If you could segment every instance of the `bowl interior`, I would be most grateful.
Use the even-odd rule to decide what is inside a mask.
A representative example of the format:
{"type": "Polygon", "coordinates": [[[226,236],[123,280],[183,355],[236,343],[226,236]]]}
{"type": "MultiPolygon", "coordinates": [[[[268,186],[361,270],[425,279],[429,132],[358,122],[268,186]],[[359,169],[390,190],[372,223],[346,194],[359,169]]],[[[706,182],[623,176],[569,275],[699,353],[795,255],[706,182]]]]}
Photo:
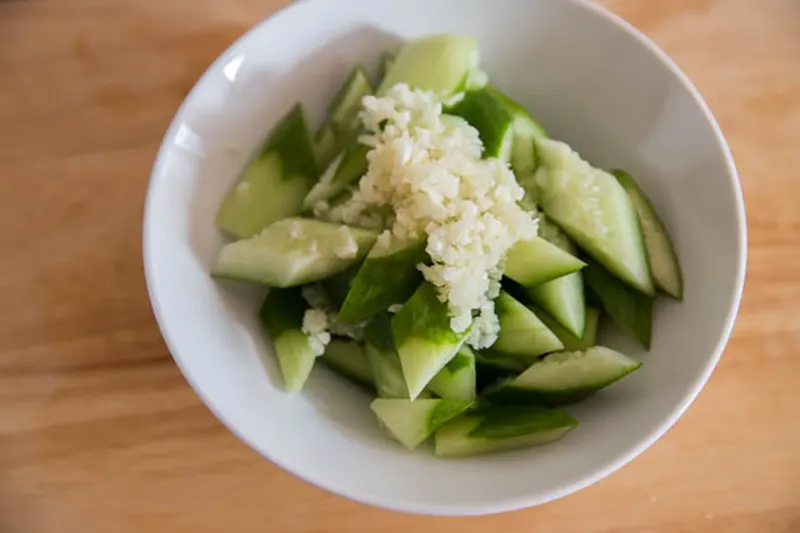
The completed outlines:
{"type": "Polygon", "coordinates": [[[714,121],[689,84],[664,56],[624,23],[591,5],[561,0],[506,0],[500,9],[483,0],[349,0],[346,10],[338,0],[302,1],[259,25],[232,46],[209,70],[184,103],[166,137],[153,174],[145,223],[146,273],[155,311],[170,350],[191,384],[220,419],[253,448],[290,471],[314,483],[360,501],[412,512],[455,514],[496,512],[548,501],[594,482],[634,457],[668,429],[698,391],[714,367],[729,332],[738,303],[743,277],[744,223],[740,192],[730,157],[714,121]],[[264,292],[254,288],[213,282],[207,272],[223,240],[213,222],[218,204],[271,125],[298,99],[318,125],[333,93],[356,61],[375,71],[381,54],[411,36],[447,32],[468,34],[480,40],[483,64],[494,83],[527,106],[553,137],[567,141],[597,166],[623,168],[639,179],[672,232],[684,269],[686,298],[682,303],[658,299],[652,350],[648,354],[605,326],[605,342],[645,361],[641,371],[571,410],[581,425],[556,445],[464,460],[435,460],[427,449],[409,453],[383,436],[368,409],[369,397],[319,365],[301,396],[283,394],[277,364],[254,316],[264,292]]]}

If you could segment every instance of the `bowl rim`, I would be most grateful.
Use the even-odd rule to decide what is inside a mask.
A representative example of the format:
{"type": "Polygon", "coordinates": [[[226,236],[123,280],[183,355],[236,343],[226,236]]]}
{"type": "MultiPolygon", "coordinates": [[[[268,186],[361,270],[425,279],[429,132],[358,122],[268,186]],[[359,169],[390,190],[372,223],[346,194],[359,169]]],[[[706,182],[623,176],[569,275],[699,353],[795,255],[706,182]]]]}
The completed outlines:
{"type": "Polygon", "coordinates": [[[387,501],[368,494],[340,487],[335,481],[315,478],[312,474],[296,471],[246,437],[220,412],[212,398],[193,382],[182,359],[178,356],[170,333],[165,327],[158,295],[153,282],[155,263],[151,236],[156,229],[150,214],[156,187],[154,185],[161,175],[170,143],[181,124],[183,115],[196,90],[217,67],[225,61],[233,50],[270,20],[282,17],[304,5],[325,0],[296,0],[264,17],[230,44],[209,66],[198,79],[177,110],[161,142],[150,176],[144,205],[142,238],[144,273],[149,298],[155,319],[170,354],[187,382],[212,414],[237,438],[261,456],[286,471],[308,483],[340,496],[363,504],[398,512],[422,515],[451,516],[472,516],[502,513],[532,507],[562,498],[601,481],[634,460],[668,432],[698,396],[715,369],[729,340],[740,307],[744,286],[747,258],[747,231],[745,205],[738,173],[731,150],[710,108],[694,84],[666,52],[630,23],[607,8],[590,0],[563,0],[594,13],[634,38],[671,72],[692,97],[711,128],[719,149],[723,156],[735,202],[736,242],[735,289],[731,295],[723,328],[712,353],[702,371],[691,384],[684,396],[661,423],[637,443],[620,452],[616,459],[599,466],[580,480],[559,489],[536,495],[522,495],[479,504],[431,504],[412,501],[387,501]]]}

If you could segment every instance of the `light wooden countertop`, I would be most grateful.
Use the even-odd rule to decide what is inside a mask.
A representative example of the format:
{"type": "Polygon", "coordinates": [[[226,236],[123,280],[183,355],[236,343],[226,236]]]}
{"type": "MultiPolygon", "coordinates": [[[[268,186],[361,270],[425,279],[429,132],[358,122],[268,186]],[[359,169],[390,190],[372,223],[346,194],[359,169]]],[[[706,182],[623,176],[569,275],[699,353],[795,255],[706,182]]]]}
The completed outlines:
{"type": "Polygon", "coordinates": [[[800,533],[800,111],[800,0],[609,0],[609,6],[657,41],[689,75],[709,102],[731,144],[742,179],[747,205],[750,247],[746,293],[737,326],[721,364],[697,402],[666,437],[625,469],[587,490],[543,507],[499,516],[465,519],[438,519],[395,514],[346,501],[304,483],[257,456],[218,423],[185,382],[165,349],[147,301],[141,265],[140,222],[148,176],[158,144],[177,106],[203,70],[234,38],[287,0],[0,0],[0,435],[0,533],[233,532],[407,532],[466,533],[534,531],[560,533],[800,533]]]}

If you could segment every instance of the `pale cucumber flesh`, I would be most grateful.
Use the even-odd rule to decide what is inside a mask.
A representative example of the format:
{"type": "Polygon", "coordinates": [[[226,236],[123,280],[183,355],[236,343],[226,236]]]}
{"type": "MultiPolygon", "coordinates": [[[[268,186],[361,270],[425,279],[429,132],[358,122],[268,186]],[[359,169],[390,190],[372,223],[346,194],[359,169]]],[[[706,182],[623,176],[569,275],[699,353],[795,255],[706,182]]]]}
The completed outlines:
{"type": "Polygon", "coordinates": [[[375,386],[372,370],[363,348],[358,342],[336,339],[332,339],[320,359],[324,363],[329,367],[338,373],[363,385],[371,388],[375,386]]]}
{"type": "Polygon", "coordinates": [[[654,290],[639,224],[635,210],[625,190],[611,174],[591,166],[566,144],[542,138],[538,143],[539,154],[543,164],[536,173],[540,204],[546,215],[554,221],[585,251],[626,283],[646,294],[652,295],[654,290]]]}
{"type": "Polygon", "coordinates": [[[476,366],[475,355],[465,344],[459,351],[431,381],[428,386],[429,390],[443,399],[462,400],[474,400],[476,396],[476,366]]]}
{"type": "Polygon", "coordinates": [[[415,399],[435,376],[456,354],[466,339],[469,330],[458,333],[451,330],[450,323],[450,316],[448,306],[439,300],[434,287],[425,281],[392,319],[392,327],[394,339],[400,358],[404,376],[411,399],[415,399]]]}
{"type": "Polygon", "coordinates": [[[470,71],[478,62],[478,44],[473,38],[453,35],[436,35],[416,39],[404,45],[398,53],[392,66],[383,80],[377,92],[381,94],[399,83],[408,84],[411,88],[431,91],[444,98],[457,92],[463,88],[470,71]]]}
{"type": "Polygon", "coordinates": [[[283,218],[298,215],[301,211],[302,200],[319,175],[312,142],[304,111],[298,104],[275,127],[259,153],[245,168],[237,184],[224,199],[217,214],[216,225],[237,238],[247,238],[257,234],[272,223],[283,218]]]}
{"type": "Polygon", "coordinates": [[[532,311],[505,292],[501,292],[495,302],[495,307],[500,326],[497,342],[490,348],[490,353],[517,358],[530,362],[536,359],[540,355],[563,349],[563,344],[532,311]]]}
{"type": "Polygon", "coordinates": [[[316,353],[312,350],[308,338],[302,331],[303,316],[308,307],[299,289],[271,289],[260,311],[260,320],[262,325],[271,339],[278,360],[286,392],[295,393],[300,391],[307,380],[316,360],[316,353]]]}
{"type": "Polygon", "coordinates": [[[308,219],[290,218],[274,223],[257,236],[225,245],[219,253],[212,273],[215,277],[262,284],[277,287],[290,287],[321,280],[344,271],[364,258],[376,240],[377,235],[371,231],[308,219]]]}
{"type": "Polygon", "coordinates": [[[525,287],[533,287],[571,273],[576,272],[583,268],[585,264],[582,260],[539,237],[528,240],[517,242],[507,253],[505,275],[516,282],[525,287]]]}
{"type": "Polygon", "coordinates": [[[583,351],[554,353],[533,364],[523,373],[499,386],[490,396],[493,401],[516,403],[531,403],[545,405],[558,405],[578,401],[619,380],[638,369],[643,363],[603,346],[595,346],[583,351]]]}
{"type": "Polygon", "coordinates": [[[625,189],[636,210],[641,227],[650,267],[654,282],[657,288],[668,295],[679,300],[683,298],[683,283],[680,265],[671,239],[665,225],[645,193],[632,177],[625,172],[620,170],[611,171],[625,189]]]}
{"type": "Polygon", "coordinates": [[[597,263],[590,262],[584,272],[586,283],[591,291],[599,300],[604,310],[614,323],[638,341],[646,350],[650,350],[652,335],[654,299],[633,289],[619,280],[597,263]]]}
{"type": "Polygon", "coordinates": [[[561,341],[566,351],[580,351],[588,349],[596,344],[598,326],[599,324],[600,312],[597,308],[591,307],[586,307],[585,322],[585,327],[583,337],[577,337],[570,331],[565,328],[545,311],[534,307],[533,309],[536,314],[561,341]]]}
{"type": "Polygon", "coordinates": [[[533,406],[503,406],[488,404],[478,405],[475,410],[458,417],[440,427],[435,434],[435,456],[442,458],[461,457],[547,444],[560,439],[578,424],[577,420],[564,411],[533,406]]]}
{"type": "Polygon", "coordinates": [[[471,401],[436,399],[418,399],[414,401],[407,399],[396,399],[378,398],[373,401],[370,407],[388,431],[402,444],[409,449],[414,449],[426,439],[443,424],[462,413],[472,405],[471,401]]]}
{"type": "Polygon", "coordinates": [[[368,164],[367,155],[369,147],[356,143],[350,143],[342,152],[327,168],[320,179],[308,193],[302,201],[302,211],[310,211],[321,202],[329,202],[347,190],[350,185],[358,181],[368,171],[368,164]]]}

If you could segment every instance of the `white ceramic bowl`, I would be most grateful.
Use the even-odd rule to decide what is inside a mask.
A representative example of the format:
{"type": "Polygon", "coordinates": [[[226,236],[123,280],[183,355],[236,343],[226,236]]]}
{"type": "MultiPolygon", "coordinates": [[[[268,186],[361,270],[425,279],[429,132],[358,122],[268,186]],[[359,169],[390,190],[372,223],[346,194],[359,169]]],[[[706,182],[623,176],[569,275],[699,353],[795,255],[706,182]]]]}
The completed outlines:
{"type": "Polygon", "coordinates": [[[232,46],[210,67],[180,108],[164,140],[151,179],[144,226],[146,276],[155,313],[168,346],[188,381],[223,423],[259,453],[305,480],[354,500],[407,512],[454,515],[481,514],[522,508],[558,498],[596,482],[633,459],[666,432],[696,396],[716,365],[730,332],[740,300],[745,268],[745,218],[741,193],[730,152],[713,117],[692,84],[662,52],[628,24],[599,7],[575,0],[436,0],[309,0],[292,5],[255,27],[232,46]],[[404,39],[431,33],[463,33],[479,39],[484,66],[494,83],[528,106],[553,137],[566,140],[597,166],[625,168],[641,181],[673,234],[685,274],[685,299],[681,304],[663,298],[657,304],[652,352],[643,354],[634,344],[610,333],[604,341],[646,361],[641,371],[571,410],[581,425],[560,442],[548,446],[460,460],[437,460],[425,449],[411,454],[383,436],[368,408],[369,398],[323,367],[316,368],[303,394],[293,397],[282,392],[277,365],[254,319],[263,291],[219,284],[209,277],[209,265],[223,241],[213,222],[218,204],[271,125],[298,99],[307,106],[311,116],[320,121],[329,98],[356,61],[376,69],[381,52],[394,49],[404,39]]]}

